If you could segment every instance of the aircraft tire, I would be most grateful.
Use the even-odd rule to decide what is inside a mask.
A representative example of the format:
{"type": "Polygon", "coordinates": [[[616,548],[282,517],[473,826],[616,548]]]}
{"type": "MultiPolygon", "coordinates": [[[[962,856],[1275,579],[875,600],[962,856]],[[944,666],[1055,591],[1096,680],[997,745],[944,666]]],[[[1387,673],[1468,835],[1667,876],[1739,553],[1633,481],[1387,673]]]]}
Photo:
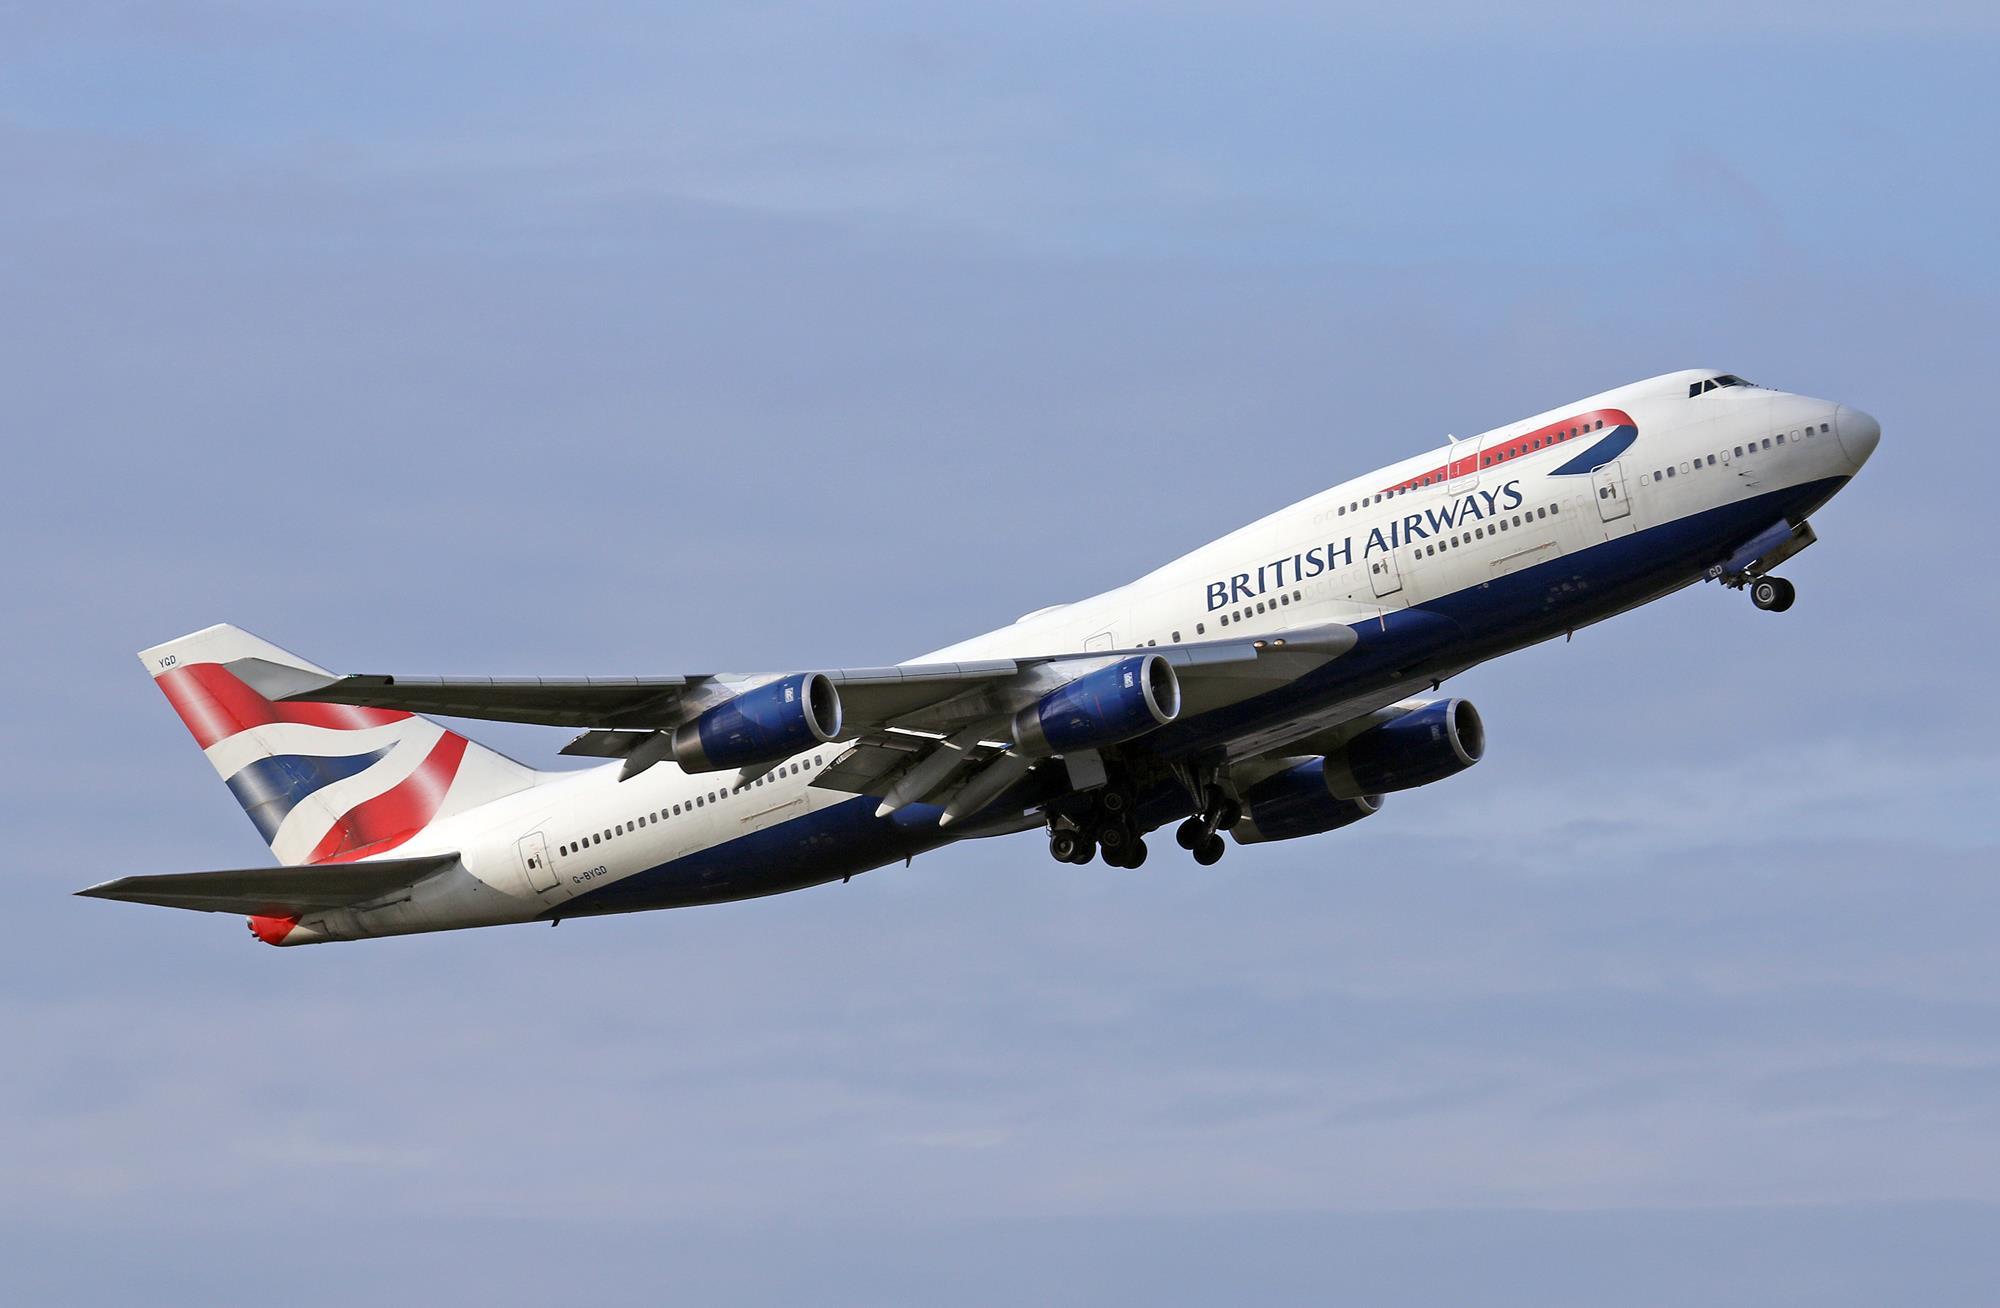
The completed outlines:
{"type": "Polygon", "coordinates": [[[1195,861],[1202,866],[1212,866],[1220,860],[1226,849],[1222,836],[1211,834],[1193,852],[1195,861]]]}
{"type": "Polygon", "coordinates": [[[1796,589],[1788,580],[1773,576],[1760,578],[1753,583],[1751,589],[1751,598],[1754,606],[1763,611],[1784,612],[1792,606],[1796,597],[1796,589]]]}

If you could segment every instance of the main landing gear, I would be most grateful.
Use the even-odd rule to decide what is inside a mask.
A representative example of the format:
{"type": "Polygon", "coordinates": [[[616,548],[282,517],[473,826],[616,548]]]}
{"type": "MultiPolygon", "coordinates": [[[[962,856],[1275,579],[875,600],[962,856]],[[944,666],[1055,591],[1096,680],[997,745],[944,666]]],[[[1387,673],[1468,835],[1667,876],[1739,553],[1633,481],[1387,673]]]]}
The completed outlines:
{"type": "Polygon", "coordinates": [[[1775,612],[1784,612],[1792,606],[1796,597],[1795,585],[1785,579],[1773,576],[1764,576],[1750,582],[1749,589],[1753,605],[1760,610],[1775,612]]]}
{"type": "MultiPolygon", "coordinates": [[[[1126,869],[1141,868],[1148,856],[1148,848],[1134,819],[1132,792],[1115,782],[1090,796],[1088,806],[1051,815],[1049,845],[1051,856],[1059,862],[1083,866],[1100,855],[1107,866],[1126,869]]],[[[1227,847],[1220,833],[1241,820],[1242,807],[1218,785],[1203,786],[1201,808],[1177,828],[1176,841],[1204,867],[1220,861],[1227,847]]]]}
{"type": "Polygon", "coordinates": [[[1100,854],[1107,866],[1136,869],[1143,864],[1149,852],[1133,820],[1131,794],[1115,784],[1099,791],[1087,809],[1051,819],[1050,854],[1059,862],[1084,865],[1100,854]]]}
{"type": "Polygon", "coordinates": [[[1190,851],[1199,865],[1210,866],[1219,861],[1227,847],[1218,829],[1233,826],[1242,816],[1241,807],[1218,787],[1209,785],[1204,791],[1202,809],[1182,823],[1176,831],[1176,841],[1181,847],[1190,851]]]}

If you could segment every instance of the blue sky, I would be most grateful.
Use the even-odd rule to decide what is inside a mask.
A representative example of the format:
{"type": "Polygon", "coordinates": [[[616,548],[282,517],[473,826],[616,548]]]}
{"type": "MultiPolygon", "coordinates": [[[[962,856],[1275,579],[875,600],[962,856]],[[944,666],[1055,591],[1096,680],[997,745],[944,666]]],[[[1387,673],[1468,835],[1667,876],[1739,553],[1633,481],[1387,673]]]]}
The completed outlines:
{"type": "MultiPolygon", "coordinates": [[[[1331,1297],[1366,1303],[1989,1303],[2000,1280],[2000,1020],[1992,700],[1976,677],[1995,644],[1980,417],[2000,328],[1991,161],[2000,30],[1987,6],[1688,5],[1652,14],[1194,3],[1007,6],[76,4],[0,14],[0,382],[12,496],[0,524],[10,695],[3,781],[16,880],[0,949],[0,1298],[201,1302],[479,1293],[492,1302],[1081,1302],[1331,1297]],[[1782,618],[1707,587],[1462,677],[1492,736],[1487,762],[1338,835],[1128,873],[1054,866],[1032,836],[953,849],[837,887],[715,909],[284,952],[258,947],[235,921],[68,898],[109,875],[254,864],[266,854],[131,656],[140,647],[224,619],[343,670],[608,673],[892,661],[1111,584],[1357,470],[1638,376],[1708,365],[1874,411],[1886,437],[1864,477],[1824,512],[1782,618]]],[[[547,763],[560,734],[480,729],[481,738],[547,763]]]]}

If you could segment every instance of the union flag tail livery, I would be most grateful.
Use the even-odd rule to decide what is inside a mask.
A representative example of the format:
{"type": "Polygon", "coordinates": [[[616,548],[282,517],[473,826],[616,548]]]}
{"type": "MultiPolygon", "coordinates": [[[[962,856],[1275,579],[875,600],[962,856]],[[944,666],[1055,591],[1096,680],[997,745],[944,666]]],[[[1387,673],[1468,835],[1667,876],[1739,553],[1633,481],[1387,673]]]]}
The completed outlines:
{"type": "Polygon", "coordinates": [[[209,761],[282,864],[309,865],[347,862],[394,852],[438,820],[535,785],[538,773],[410,711],[320,703],[280,702],[280,697],[335,680],[331,673],[234,626],[217,625],[145,651],[139,656],[209,761]]]}
{"type": "Polygon", "coordinates": [[[834,883],[962,841],[1044,828],[1057,861],[1136,869],[1148,859],[1146,836],[1175,822],[1174,842],[1204,866],[1225,856],[1225,834],[1248,846],[1331,833],[1376,814],[1387,791],[1416,792],[1480,762],[1487,731],[1470,702],[1433,693],[1480,663],[1708,582],[1779,614],[1794,603],[1793,583],[1773,573],[1818,540],[1815,517],[1875,453],[1882,429],[1860,409],[1701,368],[1623,385],[1372,470],[1276,511],[1111,591],[1034,611],[1011,624],[891,667],[794,667],[746,676],[689,671],[609,678],[334,675],[230,626],[216,626],[143,653],[149,669],[281,866],[121,877],[78,892],[100,898],[248,916],[259,940],[292,945],[718,903],[834,883]],[[595,765],[538,773],[471,743],[417,713],[564,727],[575,733],[561,753],[595,765]]]}

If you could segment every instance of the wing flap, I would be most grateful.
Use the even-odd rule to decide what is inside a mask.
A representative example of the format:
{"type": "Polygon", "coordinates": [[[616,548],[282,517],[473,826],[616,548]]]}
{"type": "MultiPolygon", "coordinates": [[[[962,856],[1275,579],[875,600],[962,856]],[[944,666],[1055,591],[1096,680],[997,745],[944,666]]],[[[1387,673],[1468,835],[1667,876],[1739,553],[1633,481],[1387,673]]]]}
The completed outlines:
{"type": "Polygon", "coordinates": [[[239,913],[254,916],[294,916],[369,903],[408,888],[429,876],[459,864],[458,852],[425,856],[309,866],[285,866],[122,877],[77,891],[80,896],[201,911],[239,913]]]}

